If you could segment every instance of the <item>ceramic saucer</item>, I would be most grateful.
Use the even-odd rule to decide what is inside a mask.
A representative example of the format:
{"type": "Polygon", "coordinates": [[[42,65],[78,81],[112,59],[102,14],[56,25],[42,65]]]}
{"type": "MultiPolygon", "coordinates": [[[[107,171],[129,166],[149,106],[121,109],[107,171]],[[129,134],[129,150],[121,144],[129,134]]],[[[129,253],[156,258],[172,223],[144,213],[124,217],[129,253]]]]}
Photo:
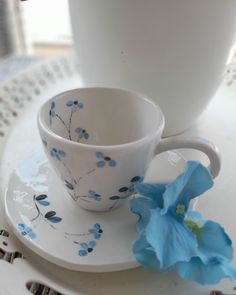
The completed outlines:
{"type": "MultiPolygon", "coordinates": [[[[73,270],[96,272],[117,271],[132,268],[138,266],[132,255],[132,241],[136,239],[136,235],[135,225],[137,217],[129,211],[128,202],[118,209],[104,213],[89,212],[75,205],[66,192],[52,170],[42,150],[40,149],[27,156],[19,162],[16,168],[11,174],[5,196],[5,210],[8,221],[17,237],[29,248],[44,258],[60,266],[73,270]]],[[[157,157],[150,168],[146,178],[147,181],[164,181],[172,179],[182,172],[185,166],[185,161],[181,155],[174,152],[167,152],[157,157]]]]}

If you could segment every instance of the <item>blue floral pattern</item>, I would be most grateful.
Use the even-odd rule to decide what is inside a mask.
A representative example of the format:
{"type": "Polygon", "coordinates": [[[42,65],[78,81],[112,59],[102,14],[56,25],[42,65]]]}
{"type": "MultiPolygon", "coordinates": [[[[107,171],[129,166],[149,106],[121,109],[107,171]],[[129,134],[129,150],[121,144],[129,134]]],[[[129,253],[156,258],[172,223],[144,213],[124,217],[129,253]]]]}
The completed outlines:
{"type": "Polygon", "coordinates": [[[112,159],[108,156],[105,155],[101,152],[96,152],[96,157],[100,160],[98,161],[97,161],[96,165],[98,168],[102,168],[107,166],[111,167],[115,167],[117,166],[117,162],[113,159],[112,159]]]}
{"type": "Polygon", "coordinates": [[[87,130],[80,127],[79,127],[75,129],[75,133],[78,135],[78,139],[77,141],[81,140],[82,139],[88,140],[89,138],[89,133],[86,131],[87,130]]]}
{"type": "Polygon", "coordinates": [[[96,223],[93,228],[89,229],[89,233],[93,234],[94,238],[94,239],[98,240],[96,239],[100,239],[103,232],[102,228],[101,228],[100,224],[96,223]]]}
{"type": "Polygon", "coordinates": [[[84,237],[89,236],[87,237],[93,236],[94,240],[90,240],[89,242],[83,242],[75,240],[74,239],[73,243],[78,245],[82,248],[78,251],[78,255],[81,256],[86,256],[90,253],[93,252],[94,249],[97,244],[95,240],[99,240],[101,238],[103,231],[100,224],[96,223],[97,224],[94,224],[93,228],[89,229],[87,235],[86,233],[82,234],[66,233],[65,232],[65,236],[67,239],[75,236],[80,237],[84,237]]]}
{"type": "Polygon", "coordinates": [[[65,157],[66,153],[62,150],[59,150],[55,148],[53,148],[50,153],[51,156],[57,158],[57,160],[61,161],[61,159],[65,157]]]}
{"type": "Polygon", "coordinates": [[[23,236],[27,237],[27,238],[32,240],[36,238],[36,236],[35,232],[34,232],[32,227],[27,226],[23,223],[19,223],[18,225],[18,229],[23,236]]]}
{"type": "Polygon", "coordinates": [[[92,252],[93,251],[95,246],[96,246],[96,242],[95,241],[91,241],[87,243],[84,243],[86,242],[80,243],[80,245],[82,249],[78,251],[79,256],[85,256],[92,252]]]}
{"type": "MultiPolygon", "coordinates": [[[[28,239],[36,239],[36,234],[32,228],[36,229],[37,227],[42,221],[49,225],[53,230],[58,230],[54,225],[62,222],[63,221],[62,217],[59,217],[55,210],[44,210],[41,208],[47,208],[51,205],[46,194],[42,194],[40,195],[34,195],[32,199],[34,203],[36,213],[34,217],[30,221],[32,226],[28,226],[23,223],[22,222],[18,223],[18,229],[20,233],[28,239]]],[[[73,244],[77,244],[82,248],[78,252],[79,257],[85,256],[92,252],[97,244],[96,241],[100,239],[103,233],[102,226],[98,223],[96,223],[84,233],[70,233],[64,232],[64,237],[68,240],[75,237],[80,237],[80,240],[73,240],[73,244]]]]}
{"type": "MultiPolygon", "coordinates": [[[[68,107],[70,109],[70,113],[68,122],[65,121],[61,115],[56,112],[56,102],[54,101],[52,101],[50,106],[49,113],[49,120],[51,126],[54,118],[58,120],[64,127],[65,128],[68,135],[68,139],[72,141],[72,137],[71,130],[73,116],[76,111],[84,108],[84,104],[83,103],[78,101],[79,100],[70,100],[66,102],[66,107],[68,107]]],[[[77,130],[78,128],[74,131],[80,136],[83,135],[83,137],[79,138],[80,139],[82,138],[87,139],[89,138],[85,138],[89,136],[90,135],[86,132],[83,132],[84,129],[83,128],[80,135],[80,133],[78,134],[79,130],[77,130]]]]}
{"type": "Polygon", "coordinates": [[[56,115],[55,111],[55,107],[56,105],[54,101],[52,101],[50,107],[49,113],[49,117],[50,125],[52,124],[52,120],[55,116],[56,115]]]}
{"type": "Polygon", "coordinates": [[[79,109],[83,109],[84,106],[82,102],[80,102],[77,100],[71,100],[67,102],[66,105],[66,106],[70,108],[72,112],[75,112],[79,109]]]}
{"type": "Polygon", "coordinates": [[[93,190],[89,190],[88,195],[89,198],[94,199],[94,200],[99,202],[100,200],[101,202],[102,198],[100,194],[98,194],[93,190]]]}
{"type": "Polygon", "coordinates": [[[58,216],[57,215],[56,211],[52,210],[47,211],[43,213],[40,207],[40,205],[44,207],[46,207],[50,206],[50,202],[48,201],[48,197],[46,194],[42,194],[37,196],[35,195],[34,194],[33,199],[35,207],[37,213],[36,214],[31,220],[31,222],[36,222],[40,223],[41,221],[42,220],[46,222],[48,224],[53,228],[55,229],[55,226],[54,228],[53,224],[58,223],[62,221],[62,218],[58,216]]]}

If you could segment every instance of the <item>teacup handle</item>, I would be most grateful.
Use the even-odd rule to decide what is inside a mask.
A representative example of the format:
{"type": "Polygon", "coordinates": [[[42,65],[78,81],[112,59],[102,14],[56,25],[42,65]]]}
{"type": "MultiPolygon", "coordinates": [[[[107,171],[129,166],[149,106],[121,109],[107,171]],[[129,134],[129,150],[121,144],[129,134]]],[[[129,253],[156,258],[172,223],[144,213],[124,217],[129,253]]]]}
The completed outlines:
{"type": "Polygon", "coordinates": [[[158,145],[155,152],[156,155],[165,151],[176,149],[184,148],[193,149],[199,150],[207,155],[209,159],[210,163],[208,167],[208,169],[213,178],[215,178],[219,173],[221,166],[221,161],[219,151],[217,147],[211,142],[205,139],[197,137],[187,137],[173,136],[171,137],[162,139],[158,145]]]}

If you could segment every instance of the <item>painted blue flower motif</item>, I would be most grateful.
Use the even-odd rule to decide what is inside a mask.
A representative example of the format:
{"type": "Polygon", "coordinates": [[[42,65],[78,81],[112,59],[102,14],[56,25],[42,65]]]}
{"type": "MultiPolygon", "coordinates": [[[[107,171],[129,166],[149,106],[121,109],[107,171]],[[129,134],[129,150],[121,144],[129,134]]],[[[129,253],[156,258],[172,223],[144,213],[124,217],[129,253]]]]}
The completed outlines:
{"type": "Polygon", "coordinates": [[[89,192],[88,197],[93,199],[94,199],[94,200],[99,202],[100,200],[101,202],[102,197],[101,199],[101,195],[97,194],[94,190],[89,190],[88,194],[89,192]]]}
{"type": "Polygon", "coordinates": [[[49,115],[50,125],[52,124],[52,120],[55,116],[56,115],[55,111],[55,107],[56,105],[54,101],[52,101],[50,107],[49,111],[49,115]]]}
{"type": "Polygon", "coordinates": [[[70,108],[72,112],[75,112],[79,109],[83,109],[84,106],[82,102],[80,102],[77,100],[71,100],[67,102],[66,105],[66,106],[70,108]]]}
{"type": "Polygon", "coordinates": [[[85,256],[92,252],[95,246],[96,246],[96,242],[95,241],[91,241],[87,243],[79,243],[82,249],[78,251],[79,256],[85,256]]]}
{"type": "Polygon", "coordinates": [[[96,152],[96,156],[99,160],[100,159],[96,164],[98,168],[102,168],[107,166],[108,165],[110,167],[115,167],[117,164],[117,162],[109,157],[104,155],[102,152],[96,152]]]}
{"type": "Polygon", "coordinates": [[[201,284],[214,284],[223,278],[236,278],[236,270],[231,266],[232,254],[232,242],[224,230],[218,223],[208,220],[204,220],[198,212],[192,211],[188,208],[191,200],[203,193],[213,185],[212,179],[207,169],[197,162],[188,162],[186,171],[177,177],[176,180],[167,184],[150,184],[140,183],[135,186],[140,197],[133,199],[130,204],[132,212],[138,215],[139,219],[136,225],[140,237],[133,243],[133,252],[138,262],[145,267],[157,270],[168,270],[174,267],[179,275],[185,279],[195,281],[201,284]]]}
{"type": "Polygon", "coordinates": [[[66,180],[64,180],[64,183],[67,188],[71,190],[74,190],[74,185],[73,184],[66,180]]]}
{"type": "Polygon", "coordinates": [[[36,235],[33,230],[32,227],[29,227],[22,223],[19,223],[18,225],[18,229],[22,235],[28,238],[33,240],[34,239],[36,238],[36,235]]]}
{"type": "Polygon", "coordinates": [[[89,137],[89,133],[86,131],[87,130],[79,127],[75,129],[76,134],[77,132],[78,138],[79,139],[83,139],[87,140],[89,137]]]}
{"type": "Polygon", "coordinates": [[[100,239],[103,232],[102,228],[101,228],[100,224],[96,223],[97,224],[94,224],[93,228],[89,229],[89,233],[93,234],[94,235],[94,239],[100,239]]]}
{"type": "Polygon", "coordinates": [[[52,157],[54,157],[58,159],[59,161],[63,158],[64,158],[66,154],[63,150],[59,150],[55,148],[53,148],[50,153],[52,157]]]}

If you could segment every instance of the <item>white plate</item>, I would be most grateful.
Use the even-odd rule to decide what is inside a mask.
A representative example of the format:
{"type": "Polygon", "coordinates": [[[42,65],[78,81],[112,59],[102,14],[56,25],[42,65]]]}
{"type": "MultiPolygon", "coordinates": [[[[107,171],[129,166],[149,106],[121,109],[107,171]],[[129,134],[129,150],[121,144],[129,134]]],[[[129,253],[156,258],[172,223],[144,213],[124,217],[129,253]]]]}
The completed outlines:
{"type": "MultiPolygon", "coordinates": [[[[72,270],[76,270],[92,272],[100,272],[115,271],[133,268],[138,266],[132,255],[132,243],[137,237],[135,226],[138,217],[129,211],[128,200],[121,208],[105,213],[100,213],[90,212],[75,205],[65,190],[57,176],[56,177],[50,166],[43,151],[40,149],[28,155],[18,163],[16,168],[11,175],[5,195],[5,210],[7,218],[15,234],[26,246],[46,259],[54,263],[72,270]]],[[[168,152],[157,158],[157,163],[163,179],[172,179],[185,168],[185,160],[174,152],[168,152]]],[[[156,175],[154,171],[149,171],[149,179],[155,179],[156,175]]]]}
{"type": "MultiPolygon", "coordinates": [[[[5,261],[5,256],[0,259],[0,288],[4,294],[14,294],[25,295],[29,294],[29,288],[40,294],[49,292],[47,287],[41,287],[45,285],[55,290],[60,294],[75,295],[92,295],[96,294],[109,295],[131,294],[129,295],[158,294],[167,295],[171,294],[182,295],[209,295],[212,290],[219,290],[224,294],[234,294],[235,281],[224,280],[216,286],[203,286],[182,280],[174,273],[162,274],[141,268],[137,268],[125,271],[105,273],[91,273],[72,271],[58,266],[36,255],[16,239],[12,231],[6,223],[2,205],[0,211],[0,249],[9,252],[23,253],[25,259],[16,258],[12,264],[5,261]],[[4,235],[1,229],[9,231],[9,237],[4,235]]],[[[0,186],[1,194],[6,189],[10,176],[20,160],[34,151],[40,143],[36,123],[36,113],[40,105],[52,96],[58,93],[81,85],[81,79],[73,59],[60,57],[35,64],[0,85],[0,151],[1,161],[0,186]],[[12,111],[18,112],[17,118],[12,111]]],[[[235,147],[236,143],[236,118],[235,114],[236,104],[236,80],[235,75],[236,69],[235,64],[226,77],[226,82],[221,86],[214,99],[196,125],[189,129],[185,134],[195,136],[203,136],[213,141],[218,145],[222,155],[222,170],[213,188],[200,198],[196,208],[203,213],[204,217],[218,221],[223,225],[233,240],[234,248],[236,244],[235,217],[236,190],[234,168],[236,161],[235,147]],[[228,82],[230,87],[224,85],[228,82]]],[[[205,157],[198,152],[181,151],[185,158],[205,161],[205,157]]],[[[148,175],[155,176],[154,180],[159,177],[160,169],[153,174],[151,170],[156,168],[155,161],[155,159],[148,175]]],[[[174,165],[175,158],[170,160],[174,165]]]]}

